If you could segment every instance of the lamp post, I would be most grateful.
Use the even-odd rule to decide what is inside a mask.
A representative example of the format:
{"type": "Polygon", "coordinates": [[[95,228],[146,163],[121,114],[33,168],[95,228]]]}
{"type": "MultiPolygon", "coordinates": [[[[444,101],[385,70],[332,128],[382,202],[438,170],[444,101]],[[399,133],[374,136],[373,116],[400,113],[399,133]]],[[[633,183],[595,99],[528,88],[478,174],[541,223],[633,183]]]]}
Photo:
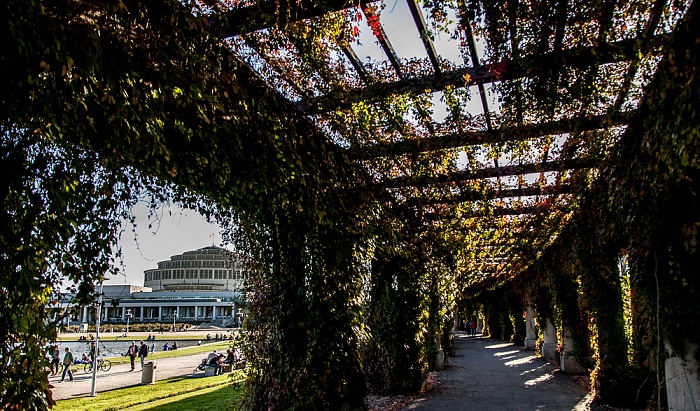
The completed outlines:
{"type": "Polygon", "coordinates": [[[102,313],[103,289],[103,281],[100,281],[100,291],[98,295],[98,300],[96,308],[96,316],[95,320],[96,334],[95,340],[96,344],[94,358],[92,358],[93,363],[92,366],[92,373],[91,388],[89,396],[94,398],[96,395],[96,379],[97,363],[97,359],[99,352],[99,335],[100,321],[102,313]]]}
{"type": "Polygon", "coordinates": [[[176,329],[176,324],[175,326],[177,315],[177,310],[173,310],[173,330],[175,333],[176,329]]]}
{"type": "Polygon", "coordinates": [[[238,308],[239,324],[239,328],[243,327],[242,326],[243,320],[243,313],[241,308],[238,308]]]}
{"type": "Polygon", "coordinates": [[[127,309],[126,314],[127,323],[126,328],[126,333],[128,336],[129,328],[129,322],[131,317],[132,319],[132,314],[131,309],[127,309]]]}

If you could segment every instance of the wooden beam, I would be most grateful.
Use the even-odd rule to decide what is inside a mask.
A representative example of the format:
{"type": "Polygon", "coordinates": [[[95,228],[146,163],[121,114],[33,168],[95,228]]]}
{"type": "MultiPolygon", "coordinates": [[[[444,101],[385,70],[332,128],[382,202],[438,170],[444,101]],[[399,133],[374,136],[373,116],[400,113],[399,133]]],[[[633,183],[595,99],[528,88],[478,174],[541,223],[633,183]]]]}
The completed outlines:
{"type": "Polygon", "coordinates": [[[351,157],[358,159],[368,159],[393,155],[392,156],[418,152],[426,152],[482,144],[490,144],[511,141],[522,141],[543,136],[588,131],[616,126],[626,125],[634,117],[634,112],[624,112],[608,116],[577,117],[535,124],[520,125],[501,128],[489,131],[459,132],[446,134],[430,138],[405,140],[391,143],[385,143],[362,147],[354,146],[347,150],[351,157]]]}
{"type": "Polygon", "coordinates": [[[464,170],[449,174],[443,174],[413,177],[413,176],[400,177],[384,180],[377,183],[378,186],[386,188],[413,187],[422,187],[453,182],[527,174],[544,172],[561,171],[579,169],[592,168],[597,166],[596,162],[590,159],[583,158],[569,160],[534,163],[469,170],[464,170]]]}
{"type": "Polygon", "coordinates": [[[415,0],[407,0],[407,3],[415,23],[424,46],[435,71],[435,76],[437,77],[441,76],[442,72],[440,64],[438,60],[437,53],[433,42],[429,35],[429,31],[426,24],[423,14],[415,0]]]}
{"type": "Polygon", "coordinates": [[[537,185],[519,188],[500,190],[495,189],[487,190],[482,192],[477,190],[462,190],[459,194],[442,196],[425,199],[413,197],[408,199],[405,203],[407,207],[428,206],[442,204],[451,204],[509,198],[514,198],[532,196],[555,195],[569,194],[574,192],[574,186],[568,185],[550,186],[541,187],[537,185]]]}
{"type": "MultiPolygon", "coordinates": [[[[381,22],[377,22],[372,28],[373,32],[382,49],[392,65],[397,75],[401,80],[405,77],[398,57],[390,41],[387,36],[381,22]]],[[[371,8],[362,8],[363,12],[368,22],[373,18],[379,18],[371,8]]]]}
{"type": "Polygon", "coordinates": [[[443,90],[447,86],[463,87],[500,81],[504,81],[537,76],[548,71],[550,67],[563,65],[574,68],[584,68],[596,64],[605,64],[638,59],[640,55],[647,53],[661,54],[659,47],[669,38],[668,34],[653,37],[649,42],[642,43],[643,47],[639,49],[639,39],[627,39],[616,42],[600,44],[596,46],[581,46],[561,51],[555,51],[512,60],[504,60],[498,63],[489,64],[478,67],[465,67],[443,73],[439,76],[434,75],[408,78],[388,83],[377,83],[372,86],[319,96],[303,104],[303,110],[309,114],[348,108],[356,101],[371,101],[385,98],[393,95],[411,93],[418,94],[443,90]]]}
{"type": "Polygon", "coordinates": [[[205,23],[213,33],[224,38],[231,37],[268,28],[277,27],[283,28],[289,23],[321,16],[325,14],[359,6],[361,7],[378,0],[326,0],[322,1],[314,0],[280,0],[276,1],[262,0],[250,6],[234,8],[223,14],[210,15],[205,17],[205,23]]]}
{"type": "Polygon", "coordinates": [[[360,77],[362,81],[366,84],[371,84],[371,79],[368,74],[354,50],[348,45],[341,48],[343,52],[350,62],[360,77]]]}

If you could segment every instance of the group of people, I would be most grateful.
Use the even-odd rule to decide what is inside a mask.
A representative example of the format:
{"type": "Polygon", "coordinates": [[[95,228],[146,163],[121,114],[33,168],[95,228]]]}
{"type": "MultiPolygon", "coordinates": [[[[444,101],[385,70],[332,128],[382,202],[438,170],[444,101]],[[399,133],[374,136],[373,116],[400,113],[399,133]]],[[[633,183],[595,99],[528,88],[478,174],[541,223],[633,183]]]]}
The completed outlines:
{"type": "Polygon", "coordinates": [[[232,340],[233,338],[233,334],[229,335],[231,336],[226,336],[226,334],[222,333],[220,334],[218,333],[217,332],[213,338],[211,334],[207,334],[206,339],[210,341],[211,340],[225,340],[229,339],[232,340]]]}
{"type": "Polygon", "coordinates": [[[146,358],[151,351],[148,346],[142,339],[137,347],[135,341],[132,341],[131,344],[124,355],[130,358],[131,371],[134,371],[135,367],[135,361],[136,357],[140,357],[141,370],[143,370],[144,363],[146,358]]]}
{"type": "MultiPolygon", "coordinates": [[[[88,337],[82,335],[78,338],[78,342],[86,342],[88,341],[88,337]]],[[[94,340],[94,336],[91,334],[89,334],[89,339],[92,341],[94,340]]]]}
{"type": "Polygon", "coordinates": [[[472,320],[466,320],[465,323],[465,330],[467,331],[467,335],[472,336],[476,336],[477,327],[477,323],[475,319],[470,319],[472,320]]]}
{"type": "Polygon", "coordinates": [[[93,364],[96,357],[100,354],[99,349],[96,345],[95,341],[92,341],[90,350],[88,354],[83,353],[82,358],[78,359],[75,358],[69,347],[65,347],[63,355],[61,357],[61,352],[58,345],[54,345],[50,350],[51,360],[51,375],[57,375],[59,372],[59,365],[63,365],[62,377],[60,382],[63,382],[68,374],[70,382],[74,380],[73,374],[71,369],[71,365],[88,363],[93,364]]]}
{"type": "Polygon", "coordinates": [[[174,350],[178,349],[177,341],[174,341],[172,345],[169,345],[167,341],[163,346],[163,351],[174,350]]]}
{"type": "Polygon", "coordinates": [[[239,356],[234,349],[227,349],[226,355],[219,353],[215,350],[209,354],[206,361],[208,367],[214,367],[214,375],[218,375],[222,374],[223,366],[226,365],[230,365],[234,366],[239,361],[239,356]]]}

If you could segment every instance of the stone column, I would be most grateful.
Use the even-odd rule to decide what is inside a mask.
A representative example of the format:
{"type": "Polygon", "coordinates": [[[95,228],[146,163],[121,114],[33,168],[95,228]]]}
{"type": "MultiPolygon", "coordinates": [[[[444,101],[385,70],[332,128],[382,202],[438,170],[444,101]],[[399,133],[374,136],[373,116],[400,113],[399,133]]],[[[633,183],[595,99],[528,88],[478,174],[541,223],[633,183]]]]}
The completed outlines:
{"type": "MultiPolygon", "coordinates": [[[[698,370],[700,366],[700,362],[696,359],[694,355],[699,345],[686,341],[685,348],[686,354],[683,359],[677,355],[671,356],[665,360],[665,381],[666,385],[669,410],[696,410],[700,404],[700,377],[698,370]]],[[[670,355],[671,349],[670,344],[665,343],[666,350],[670,355]]]]}
{"type": "Polygon", "coordinates": [[[194,317],[195,321],[197,321],[199,317],[199,306],[195,305],[194,308],[194,317]]]}
{"type": "Polygon", "coordinates": [[[566,373],[573,374],[584,374],[590,371],[578,362],[573,352],[574,350],[573,340],[571,337],[571,331],[569,327],[564,327],[563,332],[563,348],[560,357],[560,369],[566,373]]]}
{"type": "Polygon", "coordinates": [[[483,321],[481,317],[477,316],[476,327],[477,328],[476,331],[477,334],[482,334],[483,332],[483,321]]]}
{"type": "Polygon", "coordinates": [[[435,364],[435,369],[440,370],[444,369],[445,363],[445,357],[444,352],[442,348],[441,341],[441,337],[442,336],[438,335],[436,343],[437,349],[435,364]]]}
{"type": "Polygon", "coordinates": [[[125,307],[121,307],[121,320],[124,321],[126,320],[126,309],[125,307]]]}
{"type": "Polygon", "coordinates": [[[557,339],[556,328],[552,322],[548,317],[545,321],[544,334],[544,341],[542,347],[542,356],[546,359],[556,359],[557,349],[557,339]]]}
{"type": "Polygon", "coordinates": [[[525,325],[526,337],[524,341],[525,349],[527,350],[534,351],[536,348],[536,344],[537,336],[536,327],[534,319],[534,315],[529,299],[526,302],[526,323],[525,325]]]}
{"type": "Polygon", "coordinates": [[[89,319],[88,307],[87,306],[83,308],[82,320],[80,320],[84,323],[87,323],[89,319]]]}

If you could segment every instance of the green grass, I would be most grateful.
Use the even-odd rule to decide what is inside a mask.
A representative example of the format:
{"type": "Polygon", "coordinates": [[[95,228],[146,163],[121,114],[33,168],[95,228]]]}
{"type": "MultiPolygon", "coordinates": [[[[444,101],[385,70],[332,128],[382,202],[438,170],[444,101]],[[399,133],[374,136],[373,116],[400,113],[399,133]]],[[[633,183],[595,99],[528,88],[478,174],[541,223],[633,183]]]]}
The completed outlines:
{"type": "Polygon", "coordinates": [[[57,411],[109,411],[126,410],[130,411],[149,410],[172,411],[194,411],[207,410],[226,411],[232,409],[232,403],[240,398],[242,394],[242,388],[240,383],[244,381],[244,374],[241,370],[233,373],[221,376],[207,377],[178,377],[157,381],[155,385],[139,386],[98,393],[97,397],[83,397],[58,401],[53,409],[57,411]]]}
{"type": "MultiPolygon", "coordinates": [[[[196,354],[208,353],[214,350],[225,352],[230,346],[230,342],[228,341],[216,342],[218,343],[205,344],[198,346],[179,348],[177,350],[159,351],[149,354],[147,358],[148,361],[167,358],[178,357],[196,354]]],[[[109,357],[109,360],[114,364],[112,365],[130,363],[129,357],[123,356],[118,357],[109,357]]]]}

